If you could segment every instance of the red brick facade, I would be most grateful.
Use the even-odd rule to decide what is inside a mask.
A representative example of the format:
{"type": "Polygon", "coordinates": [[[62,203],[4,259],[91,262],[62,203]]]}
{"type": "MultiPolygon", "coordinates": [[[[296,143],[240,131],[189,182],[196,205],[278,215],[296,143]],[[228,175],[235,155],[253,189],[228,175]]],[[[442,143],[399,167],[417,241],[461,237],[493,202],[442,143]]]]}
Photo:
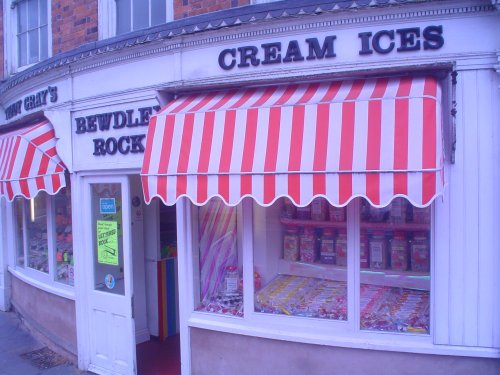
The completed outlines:
{"type": "Polygon", "coordinates": [[[52,2],[52,28],[53,40],[52,49],[54,55],[73,49],[83,44],[98,40],[98,23],[97,0],[56,0],[52,2]]]}
{"type": "Polygon", "coordinates": [[[206,13],[212,12],[229,8],[232,8],[250,4],[250,0],[174,0],[174,19],[179,19],[201,14],[206,13]]]}

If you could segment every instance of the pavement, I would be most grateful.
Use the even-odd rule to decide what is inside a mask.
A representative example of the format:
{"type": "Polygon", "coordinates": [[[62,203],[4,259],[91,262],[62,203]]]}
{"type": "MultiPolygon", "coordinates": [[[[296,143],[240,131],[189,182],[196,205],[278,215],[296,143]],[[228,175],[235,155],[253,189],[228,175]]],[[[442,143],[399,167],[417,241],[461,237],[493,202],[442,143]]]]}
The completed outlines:
{"type": "Polygon", "coordinates": [[[48,348],[34,337],[27,329],[17,315],[13,312],[4,312],[0,311],[0,375],[81,375],[86,374],[91,375],[92,373],[80,370],[66,358],[48,348]]]}

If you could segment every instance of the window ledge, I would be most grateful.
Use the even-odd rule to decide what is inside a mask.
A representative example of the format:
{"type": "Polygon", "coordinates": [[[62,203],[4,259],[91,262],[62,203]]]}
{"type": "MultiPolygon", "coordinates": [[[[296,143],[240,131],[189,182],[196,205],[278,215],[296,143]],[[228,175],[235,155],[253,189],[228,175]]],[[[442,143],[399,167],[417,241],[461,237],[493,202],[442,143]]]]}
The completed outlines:
{"type": "Polygon", "coordinates": [[[479,347],[470,347],[432,344],[430,336],[419,337],[414,335],[393,334],[384,332],[376,333],[366,332],[360,332],[350,335],[343,332],[333,335],[304,332],[299,332],[295,329],[286,330],[279,327],[274,328],[252,325],[241,324],[235,319],[204,319],[193,314],[188,321],[188,326],[196,328],[205,329],[227,333],[245,335],[277,340],[283,340],[301,343],[343,347],[346,348],[378,350],[424,354],[466,356],[488,358],[500,358],[500,349],[479,347]]]}
{"type": "Polygon", "coordinates": [[[32,286],[44,291],[58,296],[66,299],[75,300],[75,293],[73,287],[61,285],[53,285],[48,284],[36,279],[31,277],[20,271],[12,267],[8,267],[8,271],[15,277],[24,282],[32,286]]]}

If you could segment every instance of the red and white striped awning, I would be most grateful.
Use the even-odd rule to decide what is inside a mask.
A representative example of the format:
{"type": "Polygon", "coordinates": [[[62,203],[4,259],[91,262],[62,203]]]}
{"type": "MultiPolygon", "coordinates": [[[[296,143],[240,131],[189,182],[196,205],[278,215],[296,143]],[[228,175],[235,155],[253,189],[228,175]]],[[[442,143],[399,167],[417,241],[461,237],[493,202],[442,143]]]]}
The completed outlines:
{"type": "Polygon", "coordinates": [[[65,184],[64,173],[66,169],[56,151],[56,141],[54,129],[49,121],[44,121],[33,126],[6,134],[0,135],[0,197],[4,196],[11,202],[15,196],[21,195],[27,198],[33,198],[38,192],[43,190],[52,195],[58,192],[65,184]]]}
{"type": "Polygon", "coordinates": [[[300,206],[307,205],[316,196],[326,197],[332,205],[343,206],[356,196],[366,197],[374,206],[385,206],[396,196],[406,197],[416,206],[428,206],[436,196],[442,194],[444,185],[441,116],[441,88],[434,77],[417,78],[404,77],[266,87],[182,96],[168,104],[150,120],[141,175],[146,202],[158,196],[168,205],[174,204],[179,197],[187,196],[194,204],[201,205],[214,196],[220,197],[229,205],[236,205],[244,196],[252,196],[261,206],[271,205],[278,197],[287,196],[300,206]]]}

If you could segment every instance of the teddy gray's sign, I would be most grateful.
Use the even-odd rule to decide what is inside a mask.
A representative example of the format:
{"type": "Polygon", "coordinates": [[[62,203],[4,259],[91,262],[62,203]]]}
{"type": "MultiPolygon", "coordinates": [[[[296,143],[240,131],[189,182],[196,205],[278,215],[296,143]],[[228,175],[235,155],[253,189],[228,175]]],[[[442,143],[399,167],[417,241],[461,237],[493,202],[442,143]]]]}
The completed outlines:
{"type": "Polygon", "coordinates": [[[22,113],[22,110],[28,111],[44,106],[49,102],[53,103],[57,101],[58,97],[57,92],[57,86],[49,86],[45,89],[41,90],[33,94],[25,96],[24,98],[17,101],[8,106],[5,110],[5,119],[8,120],[22,113]]]}

